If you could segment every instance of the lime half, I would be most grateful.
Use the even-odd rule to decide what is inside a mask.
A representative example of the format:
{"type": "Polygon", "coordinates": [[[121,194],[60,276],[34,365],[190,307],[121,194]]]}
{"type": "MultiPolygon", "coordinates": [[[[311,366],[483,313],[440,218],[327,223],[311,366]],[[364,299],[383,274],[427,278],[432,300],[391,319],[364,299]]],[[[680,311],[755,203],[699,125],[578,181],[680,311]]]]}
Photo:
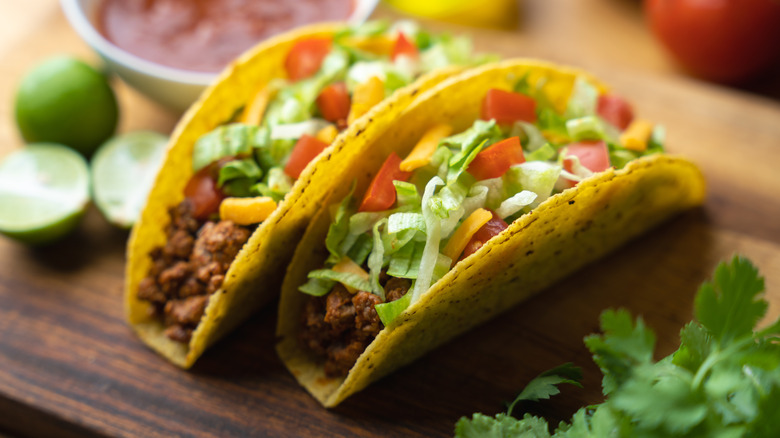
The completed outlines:
{"type": "Polygon", "coordinates": [[[9,155],[0,165],[0,232],[25,243],[36,245],[41,245],[55,241],[72,231],[78,224],[89,202],[89,173],[86,161],[81,155],[69,148],[58,144],[39,143],[30,145],[9,155]]]}
{"type": "Polygon", "coordinates": [[[137,220],[155,180],[156,175],[164,158],[168,137],[155,132],[139,131],[117,136],[102,145],[98,150],[92,160],[93,195],[96,204],[108,221],[122,228],[130,228],[137,220]]]}

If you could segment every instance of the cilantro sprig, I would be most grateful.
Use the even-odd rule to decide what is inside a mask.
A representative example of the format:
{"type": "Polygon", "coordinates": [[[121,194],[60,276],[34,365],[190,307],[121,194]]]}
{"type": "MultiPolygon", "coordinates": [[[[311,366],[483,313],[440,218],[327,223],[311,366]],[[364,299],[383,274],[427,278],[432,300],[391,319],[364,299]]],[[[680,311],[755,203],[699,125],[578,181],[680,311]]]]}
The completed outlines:
{"type": "Polygon", "coordinates": [[[634,321],[626,310],[606,310],[601,317],[602,334],[585,337],[585,343],[604,374],[602,385],[606,398],[603,403],[580,409],[568,423],[561,422],[552,434],[545,419],[526,414],[520,419],[511,416],[514,406],[521,400],[538,400],[558,393],[557,384],[578,382],[578,375],[570,373],[577,368],[569,364],[556,368],[532,380],[505,413],[491,417],[481,414],[461,418],[456,425],[455,436],[459,438],[486,437],[558,438],[566,437],[772,437],[780,431],[780,415],[776,415],[780,402],[780,320],[759,331],[756,326],[767,311],[768,303],[763,297],[764,281],[751,261],[737,256],[729,263],[721,263],[716,269],[712,280],[701,285],[695,300],[695,319],[682,329],[680,349],[660,361],[652,360],[656,335],[638,318],[634,321]]]}

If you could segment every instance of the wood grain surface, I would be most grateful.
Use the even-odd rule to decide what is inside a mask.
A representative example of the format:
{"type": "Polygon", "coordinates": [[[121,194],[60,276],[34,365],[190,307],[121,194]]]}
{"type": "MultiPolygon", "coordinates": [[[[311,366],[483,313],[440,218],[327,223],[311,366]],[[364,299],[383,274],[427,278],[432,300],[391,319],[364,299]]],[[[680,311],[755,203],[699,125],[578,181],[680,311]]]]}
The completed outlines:
{"type": "MultiPolygon", "coordinates": [[[[372,436],[451,436],[456,419],[474,412],[497,413],[534,375],[567,361],[584,367],[584,389],[571,388],[538,409],[555,421],[569,417],[579,405],[600,401],[600,374],[582,343],[582,337],[597,330],[599,313],[607,307],[624,307],[639,315],[657,332],[659,357],[677,348],[679,330],[692,316],[692,301],[699,283],[708,278],[717,263],[738,252],[753,259],[767,279],[771,318],[780,315],[780,171],[780,105],[774,100],[702,83],[678,76],[657,50],[624,62],[605,35],[583,33],[581,49],[567,41],[540,38],[543,12],[551,2],[526,2],[525,32],[471,31],[478,47],[510,56],[538,56],[588,68],[635,102],[638,114],[667,125],[670,151],[687,155],[702,166],[711,188],[706,205],[669,222],[527,302],[380,381],[333,410],[322,409],[286,371],[274,353],[275,308],[270,307],[206,353],[190,373],[175,368],[142,346],[124,323],[121,294],[126,233],[110,227],[93,207],[75,235],[47,249],[30,249],[0,237],[0,430],[13,436],[50,437],[119,436],[123,437],[372,436]]],[[[10,114],[13,87],[25,69],[44,56],[63,51],[87,57],[91,55],[66,24],[54,0],[37,0],[26,3],[40,5],[0,48],[0,156],[20,145],[10,114]]],[[[122,131],[143,128],[168,132],[177,118],[117,82],[123,112],[122,131]]],[[[636,22],[636,11],[624,2],[585,0],[627,36],[616,47],[644,47],[644,37],[627,23],[636,22]]],[[[458,27],[433,26],[459,33],[458,27]]],[[[561,17],[573,26],[582,21],[561,17]]]]}

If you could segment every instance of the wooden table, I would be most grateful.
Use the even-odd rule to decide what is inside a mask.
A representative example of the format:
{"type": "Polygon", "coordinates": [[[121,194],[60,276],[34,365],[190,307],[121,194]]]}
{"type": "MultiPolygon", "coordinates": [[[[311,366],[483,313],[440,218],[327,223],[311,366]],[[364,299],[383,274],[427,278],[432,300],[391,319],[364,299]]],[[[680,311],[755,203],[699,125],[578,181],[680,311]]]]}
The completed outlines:
{"type": "MultiPolygon", "coordinates": [[[[738,252],[751,258],[766,276],[772,318],[780,314],[780,176],[780,111],[774,82],[751,85],[759,96],[683,78],[644,31],[635,2],[612,0],[523,1],[523,26],[518,33],[471,29],[478,47],[508,56],[538,56],[591,69],[634,102],[641,116],[667,124],[670,150],[688,155],[702,166],[711,187],[706,205],[666,224],[519,307],[443,347],[353,397],[335,410],[324,410],[297,385],[273,352],[275,309],[270,307],[208,352],[190,373],[176,369],[142,346],[124,323],[121,294],[126,233],[109,227],[93,207],[76,234],[49,248],[32,250],[0,237],[0,434],[70,437],[95,436],[449,436],[458,417],[480,411],[494,415],[537,373],[569,360],[585,368],[585,390],[569,389],[539,409],[556,420],[568,417],[580,405],[600,401],[600,374],[580,340],[598,329],[598,316],[604,308],[623,306],[642,316],[658,335],[659,356],[676,349],[678,331],[692,316],[692,300],[699,283],[708,277],[716,263],[738,252]]],[[[12,91],[24,71],[44,57],[61,51],[89,58],[93,57],[65,22],[55,0],[0,3],[0,157],[21,145],[12,120],[12,91]]],[[[116,81],[122,112],[121,132],[140,128],[169,132],[177,118],[116,81]]],[[[437,24],[436,28],[462,32],[461,28],[437,24]]],[[[394,15],[384,8],[379,15],[394,15]]]]}

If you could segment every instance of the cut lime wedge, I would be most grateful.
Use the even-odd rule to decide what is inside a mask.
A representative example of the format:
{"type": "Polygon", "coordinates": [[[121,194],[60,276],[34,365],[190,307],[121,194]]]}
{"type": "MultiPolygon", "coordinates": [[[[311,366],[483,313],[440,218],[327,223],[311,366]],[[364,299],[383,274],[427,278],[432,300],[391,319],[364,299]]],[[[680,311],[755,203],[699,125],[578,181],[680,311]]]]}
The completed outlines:
{"type": "Polygon", "coordinates": [[[40,143],[30,145],[9,155],[0,165],[0,232],[25,243],[39,245],[50,243],[68,234],[77,226],[89,202],[89,173],[86,161],[82,156],[70,148],[58,144],[40,143]]]}
{"type": "Polygon", "coordinates": [[[154,183],[155,177],[164,159],[167,137],[155,132],[139,131],[125,134],[115,137],[101,145],[92,160],[93,196],[96,204],[108,221],[122,228],[130,228],[137,220],[154,183]]]}

